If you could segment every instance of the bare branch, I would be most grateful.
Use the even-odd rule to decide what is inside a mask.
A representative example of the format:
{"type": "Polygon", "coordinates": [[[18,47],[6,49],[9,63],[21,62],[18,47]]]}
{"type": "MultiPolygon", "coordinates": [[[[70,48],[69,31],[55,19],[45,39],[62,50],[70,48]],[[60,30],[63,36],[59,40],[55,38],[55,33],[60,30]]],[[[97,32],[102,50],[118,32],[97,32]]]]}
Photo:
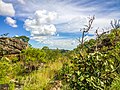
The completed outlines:
{"type": "Polygon", "coordinates": [[[100,35],[98,34],[99,26],[96,30],[96,32],[95,32],[98,38],[100,35]]]}
{"type": "Polygon", "coordinates": [[[83,46],[84,40],[85,35],[86,37],[85,33],[87,33],[92,27],[93,22],[95,18],[95,16],[91,17],[89,17],[88,25],[84,25],[87,27],[85,28],[83,28],[82,37],[81,45],[82,44],[83,46]]]}
{"type": "Polygon", "coordinates": [[[115,19],[110,22],[112,23],[110,23],[113,29],[117,29],[120,28],[120,18],[119,20],[115,20],[115,19]]]}

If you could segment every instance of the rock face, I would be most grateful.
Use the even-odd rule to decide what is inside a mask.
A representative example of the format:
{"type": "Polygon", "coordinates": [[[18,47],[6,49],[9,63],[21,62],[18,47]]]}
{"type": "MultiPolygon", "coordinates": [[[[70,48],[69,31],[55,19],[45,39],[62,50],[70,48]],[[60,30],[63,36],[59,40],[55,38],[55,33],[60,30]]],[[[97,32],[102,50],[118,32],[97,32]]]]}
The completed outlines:
{"type": "Polygon", "coordinates": [[[26,49],[28,47],[28,43],[16,38],[2,37],[0,37],[0,47],[1,51],[0,49],[0,54],[17,54],[21,52],[21,50],[26,49]]]}

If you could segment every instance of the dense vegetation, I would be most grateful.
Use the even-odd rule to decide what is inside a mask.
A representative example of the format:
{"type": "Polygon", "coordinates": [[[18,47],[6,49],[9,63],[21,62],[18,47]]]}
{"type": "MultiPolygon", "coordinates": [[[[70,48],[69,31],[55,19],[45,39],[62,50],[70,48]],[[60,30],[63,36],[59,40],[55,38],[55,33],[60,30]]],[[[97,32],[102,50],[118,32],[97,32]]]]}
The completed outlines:
{"type": "MultiPolygon", "coordinates": [[[[59,78],[57,79],[63,80],[63,84],[67,85],[64,87],[62,87],[66,90],[72,89],[75,90],[89,90],[87,89],[94,90],[102,90],[106,89],[108,90],[111,88],[111,84],[113,89],[114,85],[111,83],[116,79],[114,78],[119,77],[120,69],[120,29],[115,29],[117,30],[112,30],[110,34],[106,34],[95,40],[92,39],[84,43],[85,45],[82,47],[80,44],[79,47],[73,50],[76,52],[72,59],[71,60],[71,64],[65,63],[67,64],[64,64],[62,69],[59,74],[60,74],[59,78]],[[82,48],[82,49],[79,48],[83,47],[82,48]]],[[[118,90],[120,89],[120,87],[119,86],[114,86],[118,88],[119,88],[119,89],[115,89],[118,90]]],[[[120,80],[118,79],[117,79],[118,81],[120,80]]],[[[116,82],[118,83],[117,80],[116,82]]]]}
{"type": "MultiPolygon", "coordinates": [[[[17,90],[15,89],[22,90],[120,90],[120,29],[118,25],[113,25],[113,29],[108,32],[103,32],[103,33],[99,35],[96,29],[97,38],[95,39],[91,39],[87,41],[84,40],[85,35],[91,28],[94,17],[89,20],[89,25],[84,29],[82,37],[82,41],[80,41],[80,44],[74,50],[68,51],[69,50],[49,49],[48,47],[44,47],[41,49],[34,48],[30,46],[30,47],[25,50],[22,50],[20,54],[10,55],[4,55],[0,57],[0,90],[7,90],[7,87],[9,88],[8,90],[17,90]]],[[[19,39],[23,38],[21,39],[27,43],[30,39],[23,36],[18,38],[19,39]]]]}
{"type": "Polygon", "coordinates": [[[61,88],[64,90],[111,90],[119,90],[120,88],[119,76],[120,70],[120,27],[119,22],[118,24],[116,20],[114,24],[111,22],[113,29],[107,32],[103,32],[100,36],[98,33],[98,30],[96,30],[96,33],[97,37],[94,41],[94,39],[92,39],[88,41],[84,41],[84,36],[90,29],[92,23],[94,19],[94,17],[90,19],[87,28],[84,29],[81,43],[78,47],[73,50],[74,52],[72,56],[73,56],[70,61],[72,62],[70,63],[65,63],[60,71],[57,79],[60,80],[62,80],[63,87],[61,88]]]}
{"type": "Polygon", "coordinates": [[[19,88],[23,87],[23,89],[28,90],[42,90],[49,81],[49,79],[52,79],[57,72],[62,66],[62,64],[65,60],[65,59],[60,52],[60,50],[56,49],[57,50],[52,50],[47,47],[43,47],[42,49],[38,49],[30,47],[25,50],[22,50],[20,54],[14,55],[5,55],[0,58],[0,84],[2,85],[6,84],[9,85],[10,90],[14,90],[15,88],[19,88]],[[38,84],[33,86],[37,86],[35,87],[31,86],[33,83],[35,84],[38,84]],[[33,79],[30,81],[28,80],[33,79]],[[40,84],[39,86],[36,85],[40,84]],[[42,83],[43,81],[43,85],[42,83]]]}

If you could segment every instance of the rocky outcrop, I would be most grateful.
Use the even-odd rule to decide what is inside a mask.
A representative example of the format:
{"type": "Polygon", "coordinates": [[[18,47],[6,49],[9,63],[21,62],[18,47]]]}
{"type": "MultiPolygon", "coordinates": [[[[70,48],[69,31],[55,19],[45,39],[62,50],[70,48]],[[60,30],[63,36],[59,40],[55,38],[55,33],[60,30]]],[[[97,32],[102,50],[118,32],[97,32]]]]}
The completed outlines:
{"type": "Polygon", "coordinates": [[[1,51],[0,49],[0,54],[17,54],[21,52],[21,50],[26,49],[28,47],[28,43],[16,38],[2,37],[0,37],[0,47],[1,51]]]}

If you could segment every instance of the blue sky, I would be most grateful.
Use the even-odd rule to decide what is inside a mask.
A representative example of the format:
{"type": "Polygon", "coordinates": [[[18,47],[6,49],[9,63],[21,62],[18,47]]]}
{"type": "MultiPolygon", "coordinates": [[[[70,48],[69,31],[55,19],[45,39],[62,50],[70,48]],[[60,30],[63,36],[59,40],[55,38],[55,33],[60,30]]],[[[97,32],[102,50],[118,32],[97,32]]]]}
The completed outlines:
{"type": "Polygon", "coordinates": [[[29,42],[33,47],[42,48],[43,46],[47,46],[51,48],[69,49],[73,49],[74,48],[79,44],[77,40],[77,38],[81,37],[81,34],[80,29],[85,27],[83,26],[87,24],[88,18],[89,17],[95,15],[96,19],[94,21],[93,26],[94,26],[92,30],[90,30],[89,35],[90,36],[87,36],[88,39],[93,38],[95,38],[94,33],[95,35],[95,28],[96,30],[99,26],[99,33],[101,33],[103,27],[106,31],[109,28],[111,28],[110,23],[111,20],[116,19],[120,19],[120,0],[0,0],[0,34],[9,33],[10,38],[11,37],[16,35],[20,36],[21,35],[25,35],[29,37],[30,38],[30,42],[29,42]]]}

